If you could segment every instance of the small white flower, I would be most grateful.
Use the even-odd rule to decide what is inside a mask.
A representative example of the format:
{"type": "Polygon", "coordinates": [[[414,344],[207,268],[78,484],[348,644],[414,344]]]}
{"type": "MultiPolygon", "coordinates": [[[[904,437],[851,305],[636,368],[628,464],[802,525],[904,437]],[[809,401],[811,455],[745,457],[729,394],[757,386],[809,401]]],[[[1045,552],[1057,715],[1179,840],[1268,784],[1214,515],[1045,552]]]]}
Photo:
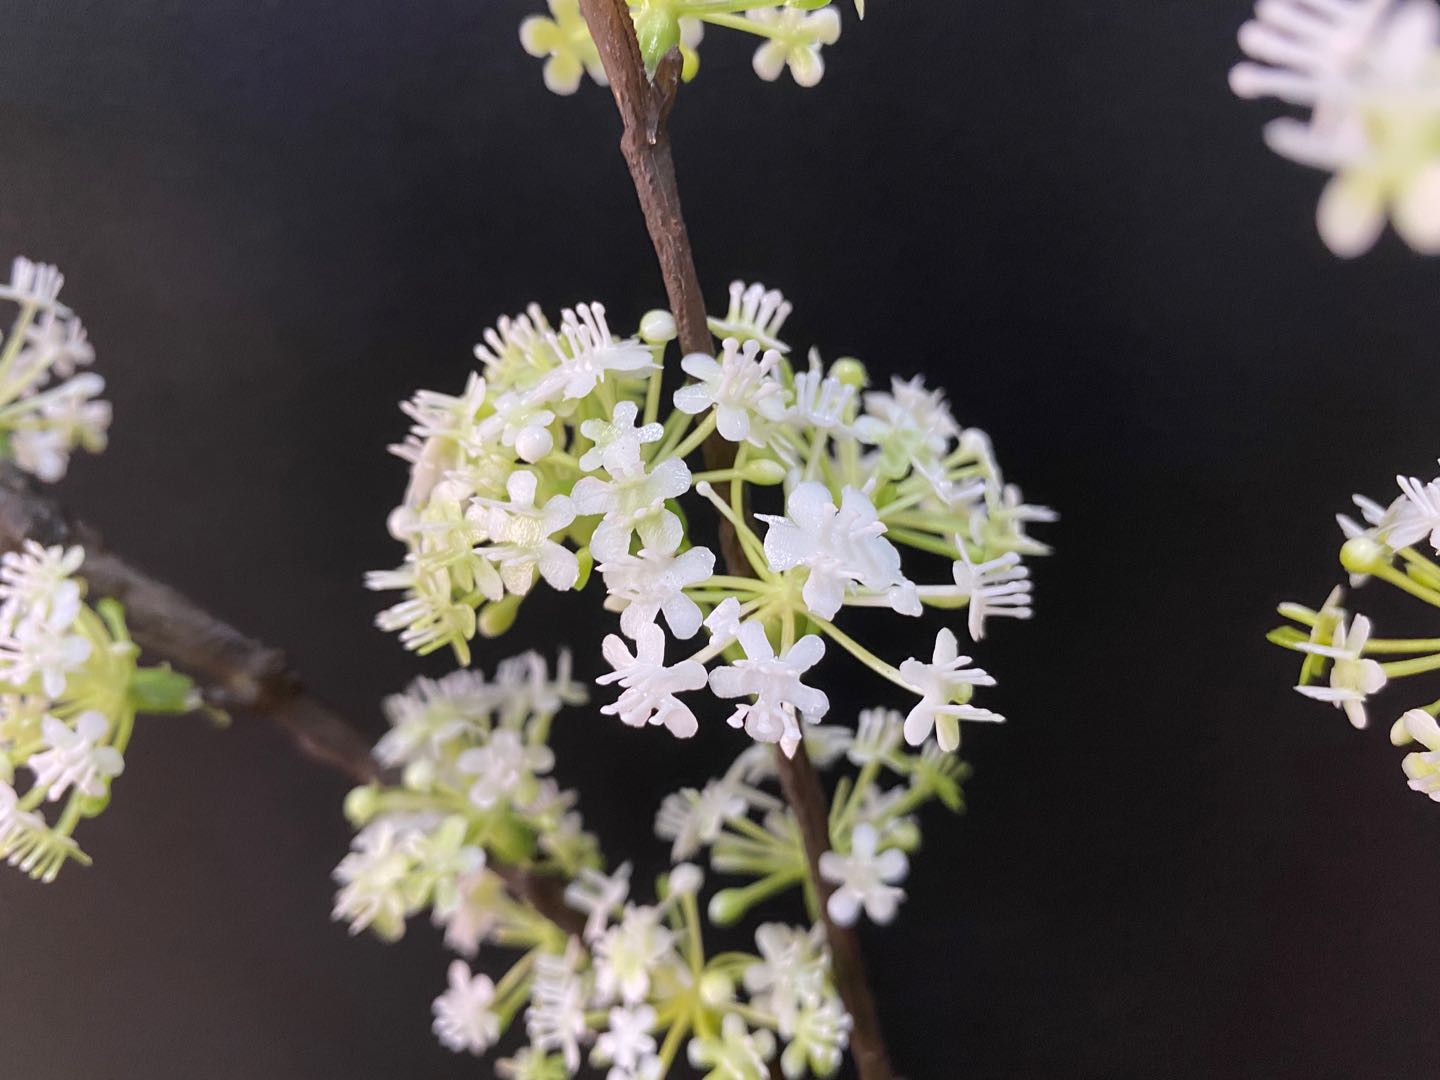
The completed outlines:
{"type": "Polygon", "coordinates": [[[608,1002],[618,998],[630,1006],[641,1003],[649,990],[653,972],[673,955],[674,934],[662,923],[659,908],[630,905],[626,909],[620,923],[610,928],[595,941],[592,948],[596,971],[596,992],[600,1000],[608,1002]]]}
{"type": "Polygon", "coordinates": [[[1377,692],[1386,684],[1387,678],[1379,662],[1362,656],[1371,631],[1370,619],[1358,614],[1347,629],[1342,619],[1336,626],[1331,644],[1325,645],[1308,642],[1295,645],[1299,650],[1331,659],[1330,684],[1326,687],[1301,685],[1296,687],[1297,691],[1310,698],[1330,703],[1343,710],[1353,726],[1362,730],[1369,723],[1364,701],[1368,696],[1377,692]]]}
{"type": "Polygon", "coordinates": [[[564,358],[556,368],[544,375],[536,387],[541,398],[556,396],[571,400],[588,397],[599,382],[611,373],[631,374],[656,367],[650,348],[634,339],[614,341],[605,318],[605,308],[597,302],[563,310],[560,332],[564,342],[552,332],[547,334],[547,340],[553,349],[564,358]]]}
{"type": "Polygon", "coordinates": [[[643,727],[649,724],[664,726],[681,739],[695,735],[698,723],[692,711],[674,695],[701,689],[707,684],[707,671],[702,663],[688,659],[667,668],[664,663],[665,637],[663,631],[652,623],[642,627],[636,636],[636,651],[632,656],[624,640],[615,635],[608,635],[602,645],[604,655],[614,671],[595,680],[602,685],[617,682],[625,689],[617,701],[601,708],[602,713],[617,716],[630,727],[643,727]]]}
{"type": "Polygon", "coordinates": [[[766,923],[758,927],[755,933],[756,946],[761,959],[745,968],[743,978],[745,989],[760,1007],[777,1015],[783,1034],[791,1029],[796,1014],[803,1006],[818,1004],[824,996],[830,969],[830,958],[824,943],[823,927],[818,924],[806,930],[779,923],[766,923]]]}
{"type": "Polygon", "coordinates": [[[655,552],[674,552],[683,538],[683,528],[678,517],[665,506],[666,501],[678,498],[690,489],[691,472],[684,462],[675,457],[653,463],[648,473],[643,467],[607,481],[593,476],[582,477],[574,486],[571,496],[576,512],[581,515],[604,515],[592,538],[590,548],[598,563],[611,563],[630,553],[631,541],[638,532],[643,549],[655,552]]]}
{"type": "Polygon", "coordinates": [[[740,1016],[731,1012],[724,1015],[719,1036],[697,1036],[688,1043],[687,1056],[690,1064],[697,1069],[708,1068],[703,1080],[764,1080],[769,1075],[767,1063],[774,1054],[775,1045],[773,1035],[767,1028],[751,1033],[740,1016]]]}
{"type": "Polygon", "coordinates": [[[801,1009],[794,1018],[788,1043],[781,1056],[782,1071],[788,1080],[809,1076],[829,1076],[838,1070],[848,1044],[852,1021],[837,998],[832,996],[819,1003],[801,1009]]]}
{"type": "Polygon", "coordinates": [[[657,616],[662,614],[672,633],[681,640],[693,637],[702,626],[702,612],[694,600],[684,594],[684,588],[698,585],[712,576],[716,556],[706,547],[693,547],[678,555],[644,549],[636,556],[627,555],[599,566],[607,590],[606,609],[621,612],[621,630],[634,639],[643,628],[654,624],[657,616]]]}
{"type": "Polygon", "coordinates": [[[878,836],[872,825],[859,825],[853,831],[850,854],[844,855],[829,850],[821,855],[819,865],[822,878],[837,886],[827,902],[827,912],[838,925],[849,926],[855,923],[862,908],[869,919],[878,924],[886,924],[893,920],[899,903],[905,898],[904,890],[895,886],[908,874],[908,861],[904,852],[894,849],[877,852],[878,836]]]}
{"type": "Polygon", "coordinates": [[[597,50],[579,7],[579,0],[548,0],[551,17],[537,15],[526,18],[520,26],[520,40],[525,51],[535,58],[546,58],[543,73],[544,84],[552,93],[569,96],[578,90],[584,74],[588,73],[597,84],[607,85],[607,78],[597,50]]]}
{"type": "Polygon", "coordinates": [[[987,618],[1003,616],[1027,620],[1033,614],[1030,605],[1032,588],[1028,568],[1020,565],[1020,554],[1009,551],[995,559],[980,563],[972,562],[962,541],[957,546],[963,557],[953,563],[952,570],[957,589],[968,597],[967,626],[972,640],[979,641],[984,638],[984,623],[987,618]]]}
{"type": "Polygon", "coordinates": [[[760,742],[779,743],[787,756],[793,754],[802,737],[794,714],[798,711],[807,723],[820,723],[829,708],[829,701],[824,692],[803,684],[801,677],[824,657],[825,642],[816,635],[805,635],[781,655],[777,656],[760,621],[751,619],[741,626],[738,637],[747,658],[732,665],[717,668],[709,675],[712,692],[722,698],[756,697],[754,703],[742,703],[727,720],[733,727],[743,726],[750,736],[760,742]]]}
{"type": "Polygon", "coordinates": [[[564,898],[567,905],[585,914],[587,919],[583,935],[587,942],[592,941],[603,932],[611,916],[622,909],[629,895],[631,863],[622,864],[611,876],[592,868],[582,868],[577,876],[565,889],[564,898]]]}
{"type": "Polygon", "coordinates": [[[582,982],[576,971],[581,955],[573,937],[565,953],[540,955],[536,961],[530,1003],[526,1011],[526,1030],[535,1048],[542,1051],[559,1050],[570,1075],[578,1071],[581,1059],[579,1041],[589,1030],[585,1015],[586,998],[582,982]]]}
{"type": "MultiPolygon", "coordinates": [[[[1405,713],[1392,732],[1392,741],[1402,745],[1410,741],[1418,741],[1426,750],[1407,754],[1402,763],[1411,790],[1425,794],[1434,801],[1440,802],[1440,727],[1433,716],[1421,709],[1412,709],[1405,713]]],[[[0,815],[0,834],[3,834],[3,815],[0,815]]]]}
{"type": "MultiPolygon", "coordinates": [[[[522,460],[532,464],[540,461],[553,450],[554,440],[549,428],[556,418],[555,413],[530,394],[517,391],[510,391],[500,395],[494,402],[494,413],[479,423],[475,430],[475,436],[481,443],[497,440],[502,446],[511,447],[522,460]]],[[[467,440],[467,446],[474,451],[480,451],[481,447],[467,440]]]]}
{"type": "Polygon", "coordinates": [[[489,545],[477,549],[477,554],[497,564],[505,588],[519,596],[528,593],[537,571],[557,591],[569,590],[577,583],[579,571],[577,555],[551,537],[569,527],[577,514],[572,500],[564,495],[554,495],[541,507],[536,506],[537,477],[533,472],[518,470],[507,479],[508,502],[479,498],[474,498],[469,516],[489,545]]]}
{"type": "Polygon", "coordinates": [[[891,478],[902,477],[913,468],[935,469],[960,431],[941,390],[930,391],[925,387],[923,377],[917,375],[908,381],[892,379],[891,392],[877,391],[864,394],[865,413],[854,423],[853,430],[861,440],[878,448],[877,464],[882,474],[891,478]]]}
{"type": "Polygon", "coordinates": [[[898,711],[881,708],[872,708],[860,712],[854,740],[847,753],[848,759],[857,766],[863,766],[873,761],[885,762],[891,759],[903,740],[903,716],[898,711]]]}
{"type": "Polygon", "coordinates": [[[80,320],[74,317],[68,317],[52,308],[42,311],[25,330],[26,356],[22,361],[41,371],[53,370],[60,378],[70,378],[78,368],[94,363],[95,351],[80,320]]]}
{"type": "Polygon", "coordinates": [[[805,372],[797,373],[794,378],[794,399],[789,411],[789,417],[792,421],[824,431],[837,431],[845,429],[858,394],[856,387],[825,374],[818,352],[812,349],[809,355],[809,369],[805,372]]]}
{"type": "Polygon", "coordinates": [[[958,643],[954,633],[943,627],[937,634],[931,662],[927,664],[913,658],[907,659],[899,668],[901,677],[922,697],[906,717],[904,731],[906,741],[912,746],[920,746],[934,729],[941,750],[952,751],[959,746],[959,720],[999,722],[1005,718],[991,711],[970,706],[968,702],[975,686],[993,686],[995,680],[981,669],[965,668],[971,657],[958,655],[958,643]]]}
{"type": "Polygon", "coordinates": [[[107,791],[109,781],[123,771],[124,763],[120,750],[100,742],[109,734],[110,724],[106,717],[94,710],[80,713],[73,728],[54,717],[46,716],[42,722],[42,736],[47,749],[31,757],[26,764],[34,772],[36,787],[48,788],[47,799],[55,802],[72,785],[85,796],[99,797],[107,791]]]}
{"type": "Polygon", "coordinates": [[[375,757],[388,766],[402,765],[419,758],[439,756],[443,748],[466,735],[482,736],[493,707],[493,699],[482,673],[468,669],[459,669],[438,680],[421,677],[414,680],[404,693],[387,696],[382,706],[391,728],[375,745],[375,757]]]}
{"type": "Polygon", "coordinates": [[[465,962],[457,959],[450,964],[448,971],[449,988],[433,1002],[434,1021],[432,1029],[442,1044],[451,1051],[481,1055],[497,1041],[500,1031],[500,1019],[491,1009],[495,995],[495,986],[489,977],[472,973],[465,962]]]}
{"type": "Polygon", "coordinates": [[[640,466],[642,445],[654,443],[663,438],[664,428],[659,422],[637,426],[638,407],[634,401],[624,400],[615,405],[610,421],[596,418],[584,421],[579,426],[581,434],[595,444],[579,458],[579,468],[585,472],[592,472],[603,466],[612,477],[632,472],[640,466]]]}
{"type": "Polygon", "coordinates": [[[594,1055],[599,1061],[612,1064],[633,1074],[641,1068],[643,1062],[654,1055],[656,1043],[651,1033],[656,1024],[656,1011],[646,1004],[633,1008],[611,1008],[608,1014],[608,1029],[598,1035],[594,1055]]]}
{"type": "Polygon", "coordinates": [[[26,257],[16,257],[12,263],[9,285],[0,290],[0,296],[20,303],[47,307],[54,304],[64,283],[64,275],[53,265],[33,262],[26,257]]]}
{"type": "Polygon", "coordinates": [[[749,284],[736,280],[729,285],[729,305],[725,318],[710,317],[708,327],[714,335],[722,340],[732,338],[740,342],[755,340],[765,349],[786,353],[790,348],[778,337],[793,307],[779,290],[769,289],[758,283],[749,284]]]}
{"type": "Polygon", "coordinates": [[[760,341],[751,338],[742,344],[734,338],[726,338],[722,345],[722,353],[719,359],[698,352],[683,357],[681,368],[697,381],[680,388],[674,395],[675,408],[692,416],[715,408],[717,432],[730,442],[759,442],[752,434],[752,419],[758,417],[763,421],[777,421],[785,414],[784,389],[778,380],[780,353],[772,348],[760,356],[760,341]]]}
{"type": "Polygon", "coordinates": [[[763,544],[770,569],[780,573],[803,565],[809,572],[801,593],[809,610],[823,619],[832,619],[841,606],[848,589],[858,586],[887,595],[896,612],[918,616],[922,610],[914,585],[902,574],[900,552],[884,536],[886,528],[869,498],[853,487],[844,488],[839,508],[823,483],[811,481],[799,484],[787,495],[786,516],[757,515],[770,526],[763,544]]]}
{"type": "Polygon", "coordinates": [[[438,926],[444,926],[444,945],[454,951],[471,958],[477,955],[481,943],[488,939],[499,923],[504,887],[503,881],[495,874],[483,869],[461,876],[456,885],[456,901],[452,909],[444,914],[435,911],[432,921],[438,926]]]}
{"type": "Polygon", "coordinates": [[[673,841],[671,857],[676,861],[689,858],[702,848],[715,842],[727,822],[744,816],[747,809],[746,799],[734,782],[723,779],[709,781],[701,792],[689,787],[669,795],[662,802],[656,818],[655,831],[659,838],[673,841]]]}
{"type": "Polygon", "coordinates": [[[1384,514],[1379,530],[1379,540],[1394,549],[1406,548],[1427,537],[1432,547],[1440,553],[1440,480],[1425,482],[1413,477],[1397,476],[1396,480],[1403,497],[1384,514]]]}
{"type": "Polygon", "coordinates": [[[728,597],[717,605],[704,620],[704,624],[710,633],[712,646],[731,641],[738,637],[741,621],[741,607],[736,597],[728,597]]]}
{"type": "Polygon", "coordinates": [[[760,46],[754,55],[752,65],[757,75],[765,81],[775,81],[787,65],[796,83],[803,87],[813,87],[822,79],[825,68],[820,46],[834,44],[840,38],[841,22],[839,14],[833,7],[824,7],[817,11],[807,12],[795,7],[783,6],[749,11],[749,19],[760,26],[770,40],[760,46]]]}
{"type": "Polygon", "coordinates": [[[478,809],[488,810],[502,800],[523,792],[536,775],[547,773],[554,765],[554,756],[550,748],[542,744],[526,744],[518,731],[502,728],[493,732],[485,745],[466,750],[456,760],[458,772],[475,777],[469,792],[469,798],[478,809]]]}
{"type": "Polygon", "coordinates": [[[64,548],[59,546],[45,547],[28,538],[20,551],[4,552],[0,560],[0,627],[11,627],[37,610],[54,618],[54,624],[66,629],[78,614],[81,601],[80,585],[72,579],[84,560],[84,550],[78,546],[64,548]]]}
{"type": "Polygon", "coordinates": [[[331,918],[350,922],[350,933],[356,934],[371,926],[383,939],[394,941],[403,936],[406,918],[413,909],[407,887],[412,861],[408,846],[414,831],[392,818],[382,817],[367,825],[352,841],[352,849],[341,861],[332,875],[340,885],[331,918]]]}

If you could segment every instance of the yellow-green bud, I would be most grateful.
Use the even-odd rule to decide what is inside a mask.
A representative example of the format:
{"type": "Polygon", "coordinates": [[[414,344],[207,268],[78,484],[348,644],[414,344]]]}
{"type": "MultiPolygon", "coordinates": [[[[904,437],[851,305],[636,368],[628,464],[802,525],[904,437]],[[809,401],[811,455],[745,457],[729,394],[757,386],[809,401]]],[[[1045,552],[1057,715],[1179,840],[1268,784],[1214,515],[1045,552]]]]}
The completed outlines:
{"type": "Polygon", "coordinates": [[[578,574],[574,587],[574,591],[582,591],[586,586],[594,565],[594,558],[588,546],[582,548],[577,552],[578,574]]]}
{"type": "Polygon", "coordinates": [[[651,7],[639,12],[635,19],[636,33],[648,74],[653,75],[659,62],[672,48],[676,48],[680,43],[679,21],[673,13],[662,8],[651,7]]]}
{"type": "Polygon", "coordinates": [[[780,462],[766,459],[758,459],[746,463],[741,472],[745,480],[749,483],[761,486],[771,486],[782,483],[786,477],[787,471],[780,462]]]}
{"type": "Polygon", "coordinates": [[[1350,539],[1341,547],[1340,558],[1341,564],[1348,572],[1358,574],[1373,574],[1385,569],[1390,563],[1391,555],[1388,549],[1370,538],[1361,536],[1350,539]]]}
{"type": "Polygon", "coordinates": [[[735,982],[728,976],[718,971],[709,971],[702,976],[698,987],[699,995],[703,1003],[711,1008],[719,1008],[735,1001],[735,982]]]}
{"type": "Polygon", "coordinates": [[[732,888],[719,891],[712,896],[707,908],[710,920],[714,925],[723,927],[733,925],[743,918],[750,905],[750,901],[744,889],[732,888]]]}
{"type": "Polygon", "coordinates": [[[477,624],[480,634],[488,638],[498,637],[509,630],[517,617],[519,607],[522,597],[510,593],[500,600],[487,603],[480,611],[477,624]]]}
{"type": "Polygon", "coordinates": [[[352,789],[344,799],[344,813],[347,820],[356,828],[363,827],[378,811],[380,792],[378,786],[371,784],[352,789]]]}
{"type": "Polygon", "coordinates": [[[865,366],[860,360],[848,357],[839,359],[831,366],[829,374],[843,384],[859,389],[863,389],[869,385],[868,371],[865,366]]]}

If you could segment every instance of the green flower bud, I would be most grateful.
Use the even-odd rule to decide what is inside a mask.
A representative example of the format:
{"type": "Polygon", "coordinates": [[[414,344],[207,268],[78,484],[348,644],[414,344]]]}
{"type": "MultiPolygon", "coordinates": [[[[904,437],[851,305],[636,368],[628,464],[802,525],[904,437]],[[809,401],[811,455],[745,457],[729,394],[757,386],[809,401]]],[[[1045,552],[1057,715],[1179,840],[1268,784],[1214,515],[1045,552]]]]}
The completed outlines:
{"type": "Polygon", "coordinates": [[[717,1009],[734,1002],[735,986],[733,979],[719,971],[707,971],[701,978],[698,988],[700,999],[708,1007],[717,1009]]]}
{"type": "Polygon", "coordinates": [[[498,601],[490,602],[484,605],[479,614],[477,625],[480,634],[488,638],[495,638],[507,632],[514,625],[522,597],[510,593],[498,601]]]}
{"type": "Polygon", "coordinates": [[[852,386],[858,389],[864,389],[870,384],[867,370],[865,366],[860,360],[853,358],[841,358],[831,365],[829,374],[843,384],[852,386]]]}
{"type": "Polygon", "coordinates": [[[738,887],[719,891],[712,896],[707,908],[710,921],[717,926],[724,927],[733,925],[743,918],[752,903],[745,890],[738,887]]]}
{"type": "Polygon", "coordinates": [[[782,483],[786,477],[787,471],[780,462],[766,459],[760,459],[746,463],[741,472],[745,480],[750,483],[761,486],[772,486],[782,483]]]}
{"type": "Polygon", "coordinates": [[[343,806],[346,819],[356,828],[363,827],[378,811],[381,792],[378,785],[371,784],[352,789],[345,797],[343,806]]]}
{"type": "Polygon", "coordinates": [[[660,61],[670,50],[680,45],[680,30],[678,18],[666,8],[647,7],[635,17],[636,34],[648,74],[653,75],[660,61]]]}
{"type": "Polygon", "coordinates": [[[1340,562],[1348,572],[1359,574],[1371,574],[1379,572],[1389,566],[1392,554],[1385,547],[1373,540],[1363,536],[1350,539],[1342,547],[1340,554],[1340,562]]]}

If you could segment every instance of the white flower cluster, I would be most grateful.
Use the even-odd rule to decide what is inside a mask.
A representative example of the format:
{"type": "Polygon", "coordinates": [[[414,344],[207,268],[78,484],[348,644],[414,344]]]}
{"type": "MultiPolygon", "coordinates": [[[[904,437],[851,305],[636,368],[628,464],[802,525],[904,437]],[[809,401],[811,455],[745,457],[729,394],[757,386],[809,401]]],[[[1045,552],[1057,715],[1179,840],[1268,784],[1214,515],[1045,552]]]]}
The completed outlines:
{"type": "Polygon", "coordinates": [[[338,868],[335,916],[390,941],[403,935],[407,919],[428,908],[450,948],[463,955],[449,966],[447,989],[433,1002],[434,1033],[452,1051],[485,1054],[520,1017],[529,1046],[496,1066],[497,1076],[572,1077],[587,1059],[614,1080],[659,1080],[683,1056],[693,1068],[723,1080],[766,1080],[776,1052],[785,1077],[829,1076],[840,1066],[851,1025],[833,985],[821,931],[768,922],[756,931],[757,955],[735,952],[706,957],[699,899],[704,875],[679,859],[661,881],[661,900],[649,905],[632,898],[629,864],[604,874],[593,839],[584,831],[572,797],[546,776],[553,762],[546,740],[556,711],[584,700],[563,659],[555,676],[533,652],[502,663],[493,681],[469,670],[417,683],[385,704],[391,727],[375,748],[378,759],[402,771],[397,785],[357,788],[346,801],[347,813],[360,830],[338,868]],[[572,937],[510,882],[550,879],[584,928],[572,937]],[[498,982],[470,967],[485,944],[522,952],[498,982]]]}
{"type": "MultiPolygon", "coordinates": [[[[1317,611],[1292,602],[1280,605],[1279,612],[1294,623],[1270,632],[1271,642],[1306,654],[1296,689],[1306,696],[1341,708],[1356,729],[1368,726],[1367,700],[1392,681],[1440,670],[1440,638],[1385,639],[1373,636],[1370,618],[1346,611],[1344,589],[1337,586],[1317,611]]],[[[1440,608],[1440,564],[1431,556],[1440,554],[1440,480],[1398,476],[1399,495],[1386,506],[1359,495],[1353,499],[1361,517],[1337,516],[1346,539],[1339,556],[1353,588],[1376,578],[1436,608],[1440,608]]],[[[1419,742],[1425,750],[1408,754],[1403,763],[1410,787],[1440,802],[1440,734],[1434,718],[1440,711],[1440,701],[1407,710],[1390,730],[1396,746],[1419,742]]]]}
{"type": "Polygon", "coordinates": [[[105,383],[97,373],[79,370],[94,361],[94,350],[79,319],[57,299],[65,278],[55,267],[15,258],[8,285],[0,285],[0,297],[19,306],[10,334],[0,341],[0,436],[8,456],[18,467],[50,483],[64,477],[72,454],[78,447],[94,453],[104,449],[111,417],[111,405],[99,398],[105,383]]]}
{"type": "Polygon", "coordinates": [[[400,771],[401,781],[395,789],[361,788],[352,793],[346,810],[361,829],[334,875],[339,885],[333,917],[349,922],[353,933],[369,928],[388,941],[401,937],[409,917],[429,906],[452,948],[471,956],[483,938],[502,929],[490,909],[503,887],[486,865],[487,848],[514,862],[529,861],[568,875],[594,863],[595,845],[574,809],[575,793],[561,789],[548,775],[554,763],[547,741],[552,718],[564,705],[584,702],[585,694],[569,677],[569,657],[563,654],[552,678],[542,657],[530,652],[501,663],[492,682],[473,670],[459,670],[439,680],[417,679],[406,693],[388,698],[385,708],[391,726],[374,749],[379,761],[400,771]]]}
{"type": "Polygon", "coordinates": [[[82,818],[98,815],[108,803],[111,781],[121,773],[137,710],[149,712],[185,712],[197,704],[190,681],[165,669],[137,669],[138,649],[129,641],[118,604],[105,600],[94,610],[83,601],[84,584],[74,576],[85,558],[81,548],[44,547],[28,540],[21,551],[0,555],[0,856],[38,880],[52,881],[68,859],[89,863],[71,836],[82,818]],[[44,805],[67,800],[54,825],[46,820],[44,805]],[[17,789],[17,768],[29,772],[29,786],[17,789]]]}
{"type": "MultiPolygon", "coordinates": [[[[926,801],[937,800],[955,812],[963,807],[962,783],[969,771],[959,759],[930,740],[917,751],[907,747],[903,714],[878,707],[861,713],[855,731],[839,725],[812,729],[804,740],[808,755],[822,770],[846,761],[858,768],[857,776],[841,778],[829,815],[831,849],[820,858],[820,874],[833,888],[826,908],[831,919],[842,926],[854,925],[862,912],[874,923],[890,923],[905,895],[899,884],[909,872],[908,855],[919,847],[921,835],[915,813],[926,801]],[[903,781],[887,788],[881,782],[887,773],[903,781]]],[[[667,797],[656,818],[656,835],[672,843],[672,860],[690,859],[708,848],[712,870],[756,878],[751,884],[718,892],[709,905],[710,918],[718,925],[735,924],[755,904],[807,880],[806,856],[793,812],[772,790],[777,781],[773,758],[757,745],[743,752],[724,775],[707,783],[703,789],[685,788],[667,797]]]]}
{"type": "MultiPolygon", "coordinates": [[[[699,47],[707,26],[744,32],[762,39],[753,56],[753,69],[762,80],[775,81],[788,68],[798,86],[815,87],[825,74],[821,47],[837,43],[841,32],[841,17],[835,5],[824,0],[802,3],[773,0],[628,0],[642,52],[651,70],[671,48],[678,48],[682,58],[682,76],[687,82],[699,72],[699,47]]],[[[545,59],[543,74],[546,87],[561,96],[575,93],[587,72],[598,85],[608,81],[578,0],[548,0],[550,16],[536,15],[525,19],[520,28],[520,43],[531,56],[545,59]]],[[[863,18],[865,0],[855,0],[856,11],[863,18]]]]}
{"type": "Polygon", "coordinates": [[[448,645],[464,660],[472,634],[503,632],[537,579],[557,589],[582,588],[595,565],[620,628],[603,645],[620,697],[602,710],[635,727],[661,725],[681,738],[695,733],[699,720],[681,695],[707,689],[717,698],[736,702],[729,723],[792,754],[806,725],[820,722],[831,704],[807,679],[832,642],[919,699],[904,729],[917,747],[934,730],[946,751],[959,745],[958,721],[1002,719],[971,704],[973,690],[994,681],[962,655],[950,629],[938,632],[931,662],[887,663],[833,624],[843,607],[882,607],[912,618],[926,608],[967,609],[967,630],[978,641],[994,617],[1028,618],[1031,586],[1022,558],[1048,551],[1026,533],[1028,525],[1055,519],[1004,482],[984,432],[959,426],[943,396],[916,378],[866,393],[864,367],[850,359],[825,367],[815,353],[797,370],[780,335],[791,307],[777,291],[735,282],[724,314],[710,322],[723,344],[717,355],[686,354],[679,365],[690,381],[672,394],[674,409],[662,417],[661,377],[674,320],[662,311],[645,316],[638,337],[616,340],[598,303],[565,310],[558,333],[536,306],[490,331],[476,353],[485,366],[456,398],[424,390],[404,407],[416,424],[398,453],[413,466],[404,503],[390,517],[391,530],[409,549],[403,567],[370,575],[371,588],[404,588],[406,597],[377,620],[422,653],[448,645]],[[729,524],[748,564],[745,577],[716,573],[715,553],[690,541],[678,502],[694,488],[729,524]],[[761,514],[762,539],[745,509],[750,485],[781,488],[783,513],[761,514]],[[712,439],[731,444],[734,466],[694,474],[686,459],[712,439]],[[908,576],[901,552],[948,563],[948,582],[917,583],[908,576]],[[693,640],[704,628],[707,640],[685,657],[667,659],[671,641],[693,640]]]}
{"type": "Polygon", "coordinates": [[[1383,231],[1387,218],[1410,246],[1426,254],[1440,253],[1440,6],[1433,0],[1258,0],[1254,19],[1242,26],[1239,44],[1252,61],[1239,64],[1231,72],[1231,88],[1244,98],[1272,97],[1310,111],[1304,120],[1288,117],[1272,120],[1265,128],[1267,144],[1281,156],[1334,173],[1320,201],[1317,220],[1322,238],[1335,254],[1348,258],[1368,252],[1383,231]]]}

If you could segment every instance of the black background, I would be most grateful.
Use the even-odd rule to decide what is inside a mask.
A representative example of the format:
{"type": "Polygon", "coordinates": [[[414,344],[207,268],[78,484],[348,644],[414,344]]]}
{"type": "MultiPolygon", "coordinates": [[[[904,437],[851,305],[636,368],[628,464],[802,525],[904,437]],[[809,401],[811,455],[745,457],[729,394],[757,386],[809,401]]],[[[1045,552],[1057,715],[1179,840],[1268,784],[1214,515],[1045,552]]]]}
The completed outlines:
{"type": "MultiPolygon", "coordinates": [[[[1321,178],[1268,154],[1259,127],[1273,109],[1233,101],[1225,86],[1242,0],[962,0],[872,3],[868,20],[847,25],[817,91],[754,79],[745,42],[716,33],[673,118],[677,155],[702,277],[717,305],[731,276],[780,285],[797,303],[789,340],[864,357],[878,377],[919,369],[950,388],[960,418],[989,429],[1012,478],[1065,514],[1039,576],[1037,621],[1002,625],[979,651],[1010,724],[972,733],[969,816],[933,815],[899,923],[864,935],[896,1060],[911,1080],[958,1077],[1422,1076],[1435,1074],[1440,809],[1408,791],[1383,731],[1405,690],[1363,735],[1288,689],[1295,665],[1261,640],[1279,598],[1318,601],[1336,578],[1334,513],[1354,489],[1388,497],[1394,472],[1433,469],[1437,273],[1393,240],[1351,265],[1325,254],[1311,222],[1321,178]]],[[[358,586],[363,571],[398,559],[382,525],[404,473],[383,449],[405,429],[394,403],[417,387],[459,388],[482,328],[525,303],[604,299],[623,327],[663,297],[622,162],[608,93],[553,98],[514,38],[529,0],[7,2],[0,23],[0,250],[59,262],[97,346],[117,411],[112,450],[73,469],[63,495],[125,552],[256,634],[285,645],[310,682],[378,734],[378,700],[423,668],[369,624],[379,601],[358,586]]],[[[328,922],[329,870],[346,848],[341,782],[303,762],[264,725],[165,720],[141,728],[112,808],[81,836],[97,863],[42,889],[11,873],[0,881],[0,1074],[42,1080],[461,1077],[489,1074],[489,1064],[448,1056],[427,1031],[446,960],[425,926],[392,948],[328,922]]],[[[663,791],[702,778],[740,745],[722,724],[684,746],[579,710],[558,728],[559,767],[614,855],[659,860],[649,821],[663,791]]],[[[608,617],[583,601],[530,604],[504,652],[571,639],[589,676],[608,617]]],[[[839,720],[888,692],[834,659],[825,668],[839,720]]],[[[1400,608],[1390,628],[1429,635],[1423,609],[1400,608]]],[[[895,658],[925,647],[908,629],[895,658]]]]}

